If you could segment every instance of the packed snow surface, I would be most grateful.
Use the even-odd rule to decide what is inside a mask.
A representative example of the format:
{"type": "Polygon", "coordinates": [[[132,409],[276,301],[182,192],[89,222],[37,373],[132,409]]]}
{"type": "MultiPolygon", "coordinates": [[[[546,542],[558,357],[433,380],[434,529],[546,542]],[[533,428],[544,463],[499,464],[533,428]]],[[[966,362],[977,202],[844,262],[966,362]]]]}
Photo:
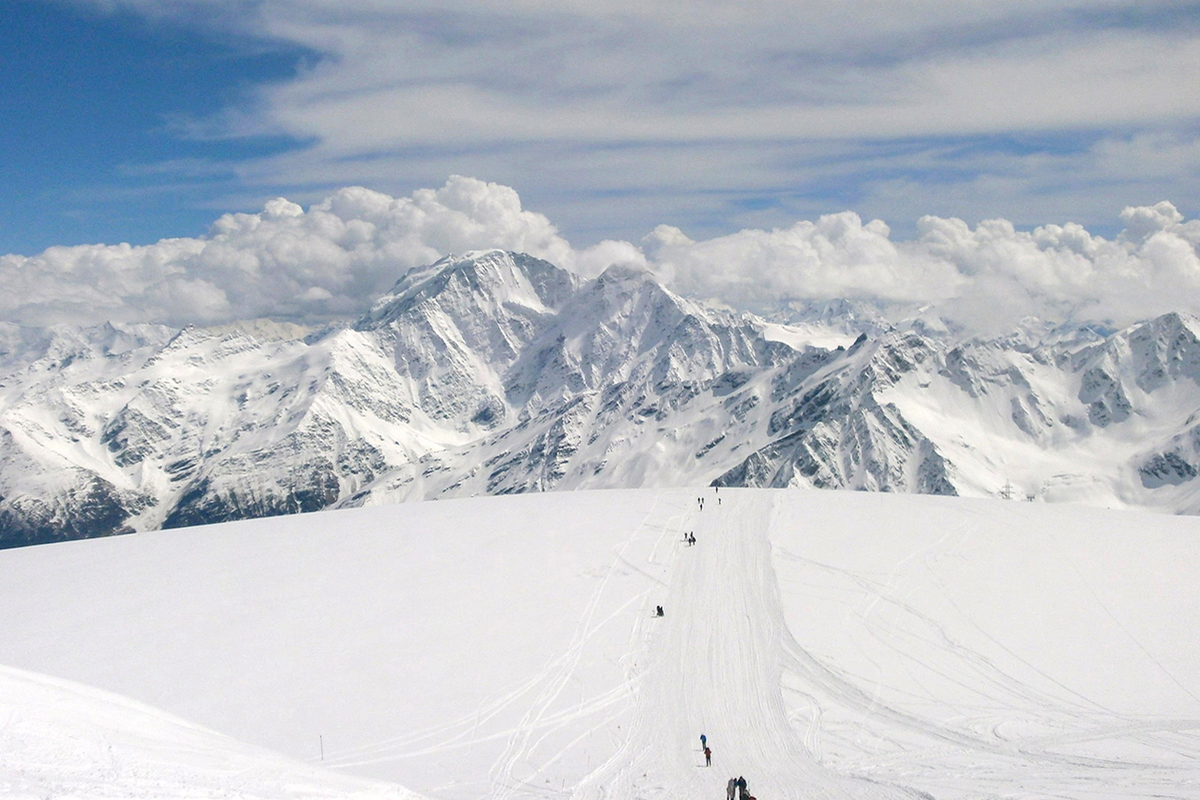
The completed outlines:
{"type": "Polygon", "coordinates": [[[432,798],[723,798],[729,778],[743,775],[757,798],[1192,798],[1200,796],[1200,583],[1200,523],[1196,519],[1034,503],[861,493],[707,488],[560,493],[370,507],[0,551],[0,662],[19,671],[0,671],[0,787],[17,796],[324,797],[345,779],[344,792],[413,792],[432,798]],[[106,795],[106,764],[135,763],[123,792],[106,795]],[[155,790],[165,776],[191,776],[193,794],[155,790]],[[234,768],[259,778],[246,790],[230,782],[234,768]],[[705,767],[699,736],[712,747],[712,767],[705,767]]]}

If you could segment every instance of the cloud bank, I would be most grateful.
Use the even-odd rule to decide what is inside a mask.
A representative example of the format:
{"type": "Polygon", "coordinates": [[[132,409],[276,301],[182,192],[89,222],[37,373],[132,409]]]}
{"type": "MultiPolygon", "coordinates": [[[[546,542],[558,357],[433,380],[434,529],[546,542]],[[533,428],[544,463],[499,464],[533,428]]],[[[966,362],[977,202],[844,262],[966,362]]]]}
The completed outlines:
{"type": "Polygon", "coordinates": [[[850,298],[902,310],[922,305],[971,331],[1001,332],[1027,317],[1121,325],[1173,310],[1200,314],[1200,220],[1187,220],[1170,202],[1124,209],[1121,234],[1109,240],[1092,234],[1078,224],[1049,224],[1024,232],[1005,220],[989,220],[972,227],[957,218],[920,217],[913,240],[895,240],[887,224],[845,211],[775,229],[747,229],[723,236],[695,241],[675,226],[659,225],[640,242],[610,241],[575,249],[545,216],[524,208],[514,188],[454,175],[439,189],[423,189],[401,199],[358,187],[344,188],[307,209],[278,197],[256,214],[228,214],[217,219],[205,237],[168,239],[149,246],[97,245],[51,248],[36,256],[0,256],[0,319],[25,324],[155,321],[178,326],[267,317],[310,323],[359,314],[407,270],[465,250],[496,248],[527,252],[591,278],[613,262],[649,268],[678,293],[766,314],[798,302],[850,298]]]}
{"type": "Polygon", "coordinates": [[[153,321],[171,324],[212,323],[269,316],[299,321],[313,321],[358,314],[408,269],[434,261],[447,253],[492,247],[527,252],[569,268],[593,272],[598,262],[639,258],[633,245],[606,241],[586,250],[574,250],[544,215],[522,209],[518,194],[510,188],[456,175],[438,190],[421,189],[402,199],[358,187],[344,188],[307,209],[280,197],[270,200],[259,214],[226,214],[215,221],[205,237],[166,239],[148,246],[94,245],[49,248],[38,256],[0,256],[0,281],[8,290],[0,296],[0,318],[27,325],[113,321],[153,321]]]}
{"type": "Polygon", "coordinates": [[[1200,313],[1200,221],[1186,221],[1169,201],[1146,207],[1126,207],[1120,216],[1125,227],[1113,241],[1093,235],[1078,224],[1051,224],[1020,232],[1007,220],[986,220],[972,228],[960,219],[923,216],[918,220],[915,240],[893,241],[888,226],[878,219],[865,224],[853,211],[829,215],[776,230],[749,230],[700,242],[691,241],[678,229],[660,225],[645,241],[648,259],[679,291],[763,310],[786,303],[841,298],[857,299],[905,309],[920,305],[974,332],[997,332],[1009,329],[1028,316],[1051,322],[1072,321],[1122,325],[1169,311],[1200,313]]]}

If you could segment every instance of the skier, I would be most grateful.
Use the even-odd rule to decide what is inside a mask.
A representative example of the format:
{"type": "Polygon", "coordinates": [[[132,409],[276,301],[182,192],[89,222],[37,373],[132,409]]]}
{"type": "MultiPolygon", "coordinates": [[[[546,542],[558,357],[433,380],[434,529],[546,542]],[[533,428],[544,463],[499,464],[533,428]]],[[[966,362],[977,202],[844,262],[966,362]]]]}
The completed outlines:
{"type": "Polygon", "coordinates": [[[740,775],[736,782],[736,785],[738,789],[740,800],[745,800],[748,796],[746,780],[740,775]]]}
{"type": "Polygon", "coordinates": [[[702,733],[699,738],[702,744],[702,749],[706,747],[706,742],[707,742],[705,734],[702,733]]]}
{"type": "Polygon", "coordinates": [[[727,800],[733,800],[737,786],[736,779],[731,777],[728,782],[727,787],[727,800]]]}
{"type": "Polygon", "coordinates": [[[706,766],[711,767],[711,749],[706,746],[704,749],[704,753],[706,760],[706,766]]]}
{"type": "Polygon", "coordinates": [[[664,617],[664,612],[663,607],[660,605],[656,605],[656,617],[664,617]]]}

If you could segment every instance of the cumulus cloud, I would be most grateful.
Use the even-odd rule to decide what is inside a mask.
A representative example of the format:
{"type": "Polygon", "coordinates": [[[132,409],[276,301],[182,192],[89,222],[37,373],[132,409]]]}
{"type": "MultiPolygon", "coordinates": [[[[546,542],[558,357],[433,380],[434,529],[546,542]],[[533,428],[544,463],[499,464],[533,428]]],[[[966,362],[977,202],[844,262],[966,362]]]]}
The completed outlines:
{"type": "Polygon", "coordinates": [[[207,236],[193,239],[168,239],[148,246],[96,245],[51,248],[34,257],[0,256],[0,281],[8,290],[0,296],[0,318],[29,324],[147,320],[174,324],[219,322],[265,316],[309,320],[357,314],[407,270],[433,261],[446,254],[493,247],[529,253],[590,275],[615,261],[642,262],[640,252],[628,243],[604,242],[584,250],[574,250],[544,215],[523,209],[517,193],[511,188],[455,175],[440,189],[422,189],[403,199],[358,187],[344,188],[306,210],[282,197],[267,202],[259,214],[226,214],[214,222],[207,236]]]}
{"type": "Polygon", "coordinates": [[[654,267],[672,284],[687,292],[766,312],[791,302],[845,298],[866,300],[902,314],[922,306],[974,332],[993,333],[1008,330],[1026,316],[1057,322],[1068,320],[1120,325],[1173,310],[1200,314],[1200,221],[1187,221],[1170,202],[1144,207],[1128,207],[1119,215],[1127,227],[1112,241],[1092,234],[1078,224],[1048,225],[1022,232],[1007,220],[985,220],[973,228],[960,219],[925,216],[918,221],[916,239],[893,242],[887,225],[878,220],[865,223],[850,211],[775,230],[750,230],[695,243],[677,229],[660,225],[646,240],[647,252],[654,267]]]}
{"type": "Polygon", "coordinates": [[[591,278],[615,262],[648,268],[679,293],[762,313],[779,311],[794,303],[845,298],[864,300],[901,315],[921,306],[978,333],[1004,331],[1025,317],[1123,324],[1172,310],[1200,314],[1200,221],[1187,219],[1169,202],[1127,208],[1119,215],[1125,229],[1109,240],[1074,224],[1049,224],[1023,231],[1007,220],[986,220],[973,227],[958,218],[920,217],[914,239],[895,239],[886,223],[844,211],[774,229],[746,229],[729,235],[694,240],[678,227],[659,225],[638,244],[609,240],[585,249],[573,248],[546,216],[526,209],[513,188],[455,175],[439,189],[421,189],[402,199],[359,187],[344,188],[306,209],[281,197],[267,202],[261,212],[221,215],[205,237],[168,239],[149,246],[101,245],[50,248],[38,256],[0,256],[0,318],[23,323],[155,321],[179,325],[267,317],[306,321],[358,315],[409,268],[428,264],[449,253],[491,248],[527,252],[591,278]]]}
{"type": "Polygon", "coordinates": [[[960,277],[949,264],[921,260],[890,240],[890,228],[878,219],[866,224],[853,212],[821,216],[816,222],[800,221],[787,228],[772,230],[750,230],[695,243],[674,227],[658,226],[645,241],[652,263],[671,283],[687,293],[702,294],[744,306],[768,309],[773,303],[841,297],[883,299],[893,302],[941,298],[954,289],[960,277]]]}

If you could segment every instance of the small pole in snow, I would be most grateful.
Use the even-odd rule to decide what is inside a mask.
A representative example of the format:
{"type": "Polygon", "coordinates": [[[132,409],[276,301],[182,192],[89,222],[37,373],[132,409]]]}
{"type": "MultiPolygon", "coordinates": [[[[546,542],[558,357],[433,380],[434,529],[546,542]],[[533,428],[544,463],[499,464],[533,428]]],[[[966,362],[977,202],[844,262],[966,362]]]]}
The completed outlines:
{"type": "Polygon", "coordinates": [[[323,735],[319,735],[320,751],[320,760],[322,761],[324,760],[323,747],[323,735]]]}

